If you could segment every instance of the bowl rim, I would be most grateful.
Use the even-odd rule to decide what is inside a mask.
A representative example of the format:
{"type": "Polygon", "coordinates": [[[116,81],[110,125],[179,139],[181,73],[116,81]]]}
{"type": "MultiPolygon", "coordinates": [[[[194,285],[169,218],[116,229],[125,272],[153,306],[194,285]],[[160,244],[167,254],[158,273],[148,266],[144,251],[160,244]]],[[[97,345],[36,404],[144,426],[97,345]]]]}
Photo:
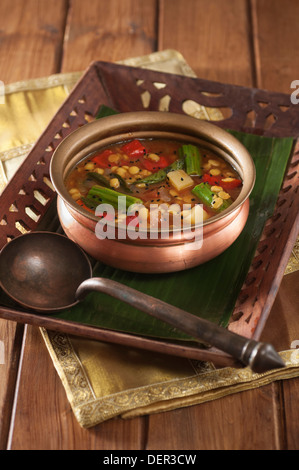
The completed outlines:
{"type": "Polygon", "coordinates": [[[183,114],[158,111],[131,111],[104,117],[86,124],[73,131],[61,141],[54,151],[50,161],[50,176],[53,187],[62,200],[76,212],[94,222],[98,222],[99,218],[76,203],[69,194],[64,183],[66,168],[74,166],[76,162],[81,161],[83,157],[77,158],[78,154],[90,154],[91,147],[99,149],[106,146],[102,143],[105,135],[104,142],[111,139],[117,142],[132,140],[137,136],[141,137],[147,132],[155,132],[154,129],[173,134],[174,141],[176,135],[201,141],[214,148],[223,158],[232,159],[239,165],[238,171],[240,171],[240,154],[242,158],[241,167],[243,173],[241,176],[243,184],[240,194],[232,204],[227,209],[203,222],[203,226],[212,224],[237,211],[250,195],[254,187],[256,176],[255,166],[251,156],[242,143],[237,140],[233,135],[209,121],[205,121],[183,114]]]}

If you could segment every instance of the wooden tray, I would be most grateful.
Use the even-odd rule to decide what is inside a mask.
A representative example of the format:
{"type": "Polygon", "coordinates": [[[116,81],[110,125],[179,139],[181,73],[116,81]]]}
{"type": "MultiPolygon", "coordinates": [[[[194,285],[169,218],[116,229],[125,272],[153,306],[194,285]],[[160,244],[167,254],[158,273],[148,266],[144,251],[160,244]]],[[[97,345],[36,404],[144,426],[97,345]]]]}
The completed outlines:
{"type": "MultiPolygon", "coordinates": [[[[105,104],[121,111],[158,110],[180,113],[202,106],[220,110],[224,118],[214,123],[222,127],[266,136],[294,138],[294,148],[272,218],[268,220],[251,266],[232,315],[229,329],[248,337],[259,339],[275,298],[298,232],[299,196],[298,192],[299,168],[299,107],[292,104],[288,95],[181,76],[103,62],[94,62],[87,70],[47,128],[2,194],[0,208],[0,249],[13,238],[27,231],[44,229],[53,231],[60,230],[55,201],[56,197],[49,178],[49,163],[53,152],[62,139],[74,130],[94,118],[101,104],[105,104]]],[[[221,365],[234,364],[234,359],[213,348],[203,349],[191,345],[142,337],[62,320],[21,310],[17,307],[9,308],[0,305],[0,317],[6,319],[35,325],[76,335],[202,360],[211,360],[221,365]]]]}

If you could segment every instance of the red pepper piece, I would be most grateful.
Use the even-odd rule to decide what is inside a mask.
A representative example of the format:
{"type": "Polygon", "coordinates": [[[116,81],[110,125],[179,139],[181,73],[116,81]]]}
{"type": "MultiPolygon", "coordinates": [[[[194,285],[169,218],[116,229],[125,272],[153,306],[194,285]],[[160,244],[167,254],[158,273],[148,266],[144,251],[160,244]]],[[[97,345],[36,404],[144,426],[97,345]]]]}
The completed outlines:
{"type": "Polygon", "coordinates": [[[96,165],[102,168],[107,168],[111,165],[109,162],[108,157],[113,153],[111,150],[107,149],[95,156],[91,159],[96,165]]]}
{"type": "Polygon", "coordinates": [[[219,183],[223,188],[223,189],[227,190],[232,189],[238,187],[242,185],[242,181],[239,179],[236,178],[231,181],[226,181],[220,180],[220,183],[219,183]]]}
{"type": "Polygon", "coordinates": [[[146,150],[142,143],[139,140],[135,139],[122,146],[121,149],[122,151],[132,158],[137,158],[144,155],[146,152],[146,150]]]}
{"type": "Polygon", "coordinates": [[[208,174],[210,173],[205,173],[203,176],[202,181],[207,183],[211,185],[212,186],[216,185],[220,185],[220,179],[215,176],[208,174]]]}
{"type": "Polygon", "coordinates": [[[155,172],[160,170],[161,169],[166,168],[169,164],[168,160],[164,156],[160,156],[160,160],[157,162],[152,161],[147,159],[144,159],[143,164],[144,168],[152,172],[155,172]]]}

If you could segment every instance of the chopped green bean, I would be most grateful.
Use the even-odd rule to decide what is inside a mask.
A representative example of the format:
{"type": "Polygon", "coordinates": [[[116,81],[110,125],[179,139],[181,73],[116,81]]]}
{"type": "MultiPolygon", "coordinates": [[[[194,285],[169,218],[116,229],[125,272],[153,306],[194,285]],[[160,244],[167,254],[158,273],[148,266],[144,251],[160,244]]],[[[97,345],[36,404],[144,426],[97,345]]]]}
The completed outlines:
{"type": "Polygon", "coordinates": [[[196,175],[200,176],[202,173],[201,167],[202,163],[202,156],[198,148],[199,147],[197,147],[191,144],[187,144],[189,145],[182,145],[179,150],[179,155],[181,158],[185,158],[185,162],[186,172],[189,175],[196,175]]]}
{"type": "Polygon", "coordinates": [[[89,199],[86,197],[81,197],[81,199],[85,206],[93,210],[95,210],[97,205],[99,204],[97,204],[90,199],[89,199]]]}
{"type": "Polygon", "coordinates": [[[192,189],[192,193],[202,202],[208,206],[211,207],[212,202],[214,193],[211,190],[211,186],[207,183],[201,183],[197,185],[192,189]]]}
{"type": "Polygon", "coordinates": [[[109,179],[106,178],[102,175],[96,172],[88,172],[87,174],[87,178],[90,178],[94,180],[98,183],[107,187],[111,186],[110,185],[109,179]]]}
{"type": "Polygon", "coordinates": [[[127,208],[134,204],[142,204],[142,200],[138,198],[125,194],[119,192],[111,189],[95,185],[90,189],[88,193],[87,198],[90,202],[94,202],[96,206],[100,204],[111,204],[114,208],[118,208],[118,198],[122,196],[125,197],[126,207],[127,208]]]}
{"type": "MultiPolygon", "coordinates": [[[[213,204],[215,193],[211,191],[211,186],[207,183],[200,183],[192,189],[192,193],[204,204],[212,209],[214,209],[213,204]]],[[[232,204],[232,198],[224,200],[223,201],[220,207],[214,210],[220,211],[224,210],[232,204]]]]}
{"type": "Polygon", "coordinates": [[[110,187],[110,180],[113,178],[117,178],[120,184],[123,188],[124,189],[129,192],[133,192],[131,190],[124,179],[119,175],[115,173],[111,173],[108,178],[96,172],[91,172],[87,173],[87,178],[91,178],[101,185],[103,185],[106,187],[110,187]]]}

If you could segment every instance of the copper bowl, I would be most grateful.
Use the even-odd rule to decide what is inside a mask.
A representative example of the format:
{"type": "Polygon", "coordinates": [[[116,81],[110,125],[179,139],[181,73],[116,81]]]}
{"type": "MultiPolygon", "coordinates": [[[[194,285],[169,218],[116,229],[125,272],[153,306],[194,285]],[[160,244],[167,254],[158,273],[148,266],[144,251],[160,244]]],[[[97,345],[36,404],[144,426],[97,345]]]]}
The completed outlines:
{"type": "Polygon", "coordinates": [[[110,116],[84,125],[64,139],[54,152],[50,166],[50,176],[58,196],[58,213],[62,227],[68,237],[72,239],[94,258],[116,268],[135,272],[156,273],[179,271],[199,265],[217,256],[229,247],[237,238],[244,228],[249,212],[249,196],[255,183],[255,167],[250,155],[241,143],[229,133],[211,124],[179,113],[147,112],[132,112],[110,116]],[[194,238],[190,238],[190,232],[187,237],[181,230],[172,231],[167,238],[160,236],[155,240],[149,237],[133,240],[130,236],[122,237],[99,239],[95,233],[98,218],[78,205],[70,196],[64,184],[66,176],[78,162],[91,153],[107,145],[132,139],[135,138],[162,138],[194,143],[211,150],[229,162],[237,171],[244,183],[238,197],[229,208],[204,222],[201,228],[194,229],[194,238]],[[201,230],[201,235],[197,237],[196,230],[201,230]]]}

